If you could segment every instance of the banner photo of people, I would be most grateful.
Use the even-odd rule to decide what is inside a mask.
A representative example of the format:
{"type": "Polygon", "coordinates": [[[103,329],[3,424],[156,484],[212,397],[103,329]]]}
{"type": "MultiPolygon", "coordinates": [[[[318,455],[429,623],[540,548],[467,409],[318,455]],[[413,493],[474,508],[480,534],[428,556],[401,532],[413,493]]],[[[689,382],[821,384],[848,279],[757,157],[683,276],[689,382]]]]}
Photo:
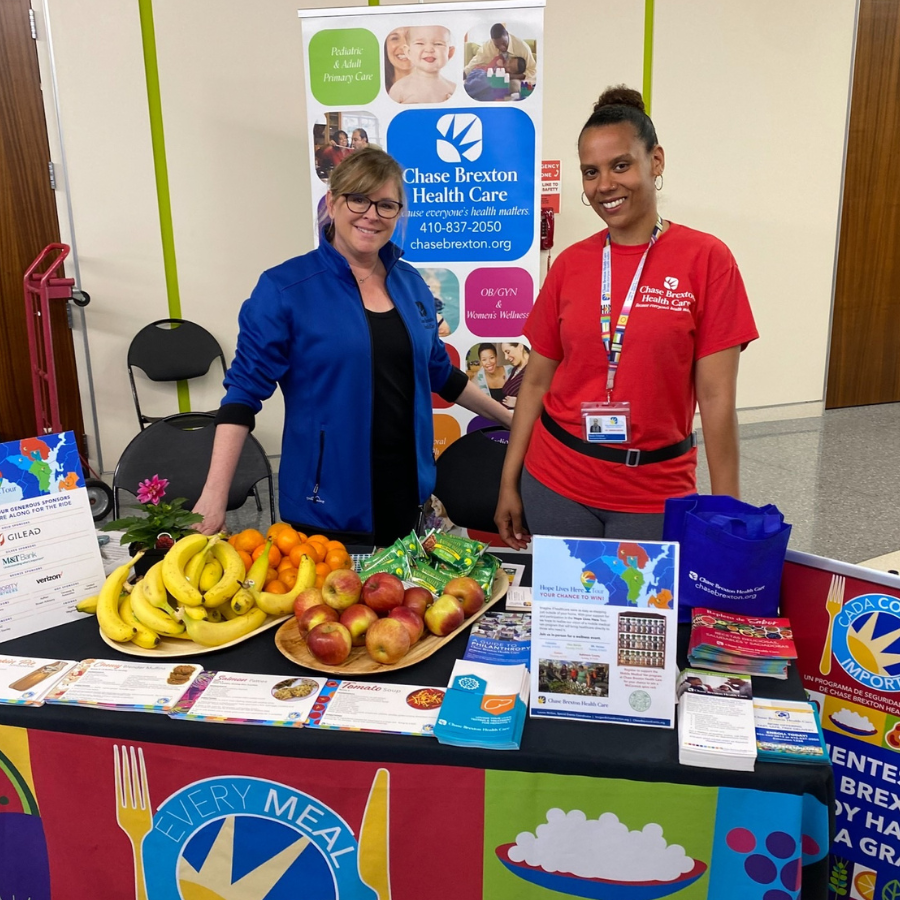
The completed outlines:
{"type": "MultiPolygon", "coordinates": [[[[314,227],[317,243],[329,222],[326,199],[330,174],[341,161],[367,146],[391,153],[404,170],[405,204],[393,236],[406,261],[418,270],[434,296],[437,328],[453,362],[483,392],[513,411],[530,351],[521,333],[539,288],[540,170],[541,161],[543,0],[485,2],[297,11],[302,23],[314,227]]],[[[433,394],[435,452],[438,456],[463,434],[495,424],[433,394]]],[[[435,499],[426,509],[426,523],[437,524],[447,515],[435,499]]],[[[491,437],[505,442],[509,432],[497,431],[491,437]]]]}
{"type": "Polygon", "coordinates": [[[836,799],[836,833],[831,849],[829,887],[834,896],[865,900],[900,897],[900,714],[900,577],[795,551],[788,551],[782,577],[782,613],[791,619],[801,675],[810,698],[818,708],[835,775],[836,799]]]}

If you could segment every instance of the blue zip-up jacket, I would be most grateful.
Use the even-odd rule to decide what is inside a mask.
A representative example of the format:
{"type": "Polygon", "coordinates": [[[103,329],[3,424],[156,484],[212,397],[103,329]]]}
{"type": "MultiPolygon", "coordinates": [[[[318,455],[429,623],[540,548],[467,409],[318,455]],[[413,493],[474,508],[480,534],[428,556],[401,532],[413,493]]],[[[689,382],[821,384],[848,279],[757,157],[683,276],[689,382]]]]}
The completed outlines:
{"type": "MultiPolygon", "coordinates": [[[[281,519],[317,527],[322,531],[373,532],[371,443],[373,396],[373,368],[370,332],[359,288],[345,258],[321,234],[319,248],[264,272],[248,300],[241,306],[236,356],[226,375],[224,404],[242,404],[256,413],[279,385],[284,396],[285,412],[279,482],[281,519]]],[[[379,253],[386,270],[386,287],[408,331],[413,357],[414,383],[414,415],[419,501],[424,502],[434,487],[435,473],[431,392],[442,390],[454,368],[438,335],[434,298],[415,268],[399,259],[403,251],[390,242],[379,253]]]]}

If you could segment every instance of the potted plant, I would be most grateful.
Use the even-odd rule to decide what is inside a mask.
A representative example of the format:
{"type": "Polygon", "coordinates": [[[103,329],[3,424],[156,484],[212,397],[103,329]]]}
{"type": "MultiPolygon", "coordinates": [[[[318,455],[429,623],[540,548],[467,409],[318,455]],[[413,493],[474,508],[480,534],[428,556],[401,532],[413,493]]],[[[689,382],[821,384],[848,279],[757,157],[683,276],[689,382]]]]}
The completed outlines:
{"type": "Polygon", "coordinates": [[[165,555],[166,551],[180,538],[191,533],[193,525],[203,520],[202,515],[183,509],[186,498],[178,498],[168,502],[162,502],[169,482],[156,475],[138,484],[137,496],[138,504],[136,509],[142,510],[144,514],[120,518],[103,526],[102,531],[125,531],[120,540],[123,545],[127,544],[133,556],[140,550],[146,550],[145,555],[136,566],[137,573],[141,574],[165,555]]]}

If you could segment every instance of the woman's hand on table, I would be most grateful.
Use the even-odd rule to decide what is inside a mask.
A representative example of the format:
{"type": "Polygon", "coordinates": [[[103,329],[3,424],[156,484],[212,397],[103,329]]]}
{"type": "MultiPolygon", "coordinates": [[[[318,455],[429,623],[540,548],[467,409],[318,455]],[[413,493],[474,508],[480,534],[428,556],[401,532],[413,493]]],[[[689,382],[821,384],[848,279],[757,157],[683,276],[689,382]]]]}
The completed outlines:
{"type": "Polygon", "coordinates": [[[504,542],[512,548],[518,550],[525,549],[529,544],[531,537],[524,525],[523,506],[520,494],[517,489],[501,487],[494,519],[500,535],[504,542]]]}

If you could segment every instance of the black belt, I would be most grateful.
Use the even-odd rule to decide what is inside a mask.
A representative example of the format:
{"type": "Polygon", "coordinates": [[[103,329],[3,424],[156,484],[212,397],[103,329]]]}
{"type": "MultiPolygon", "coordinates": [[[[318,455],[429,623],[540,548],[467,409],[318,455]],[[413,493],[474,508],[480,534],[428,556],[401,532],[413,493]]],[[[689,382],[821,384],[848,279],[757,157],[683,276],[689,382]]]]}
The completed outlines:
{"type": "Polygon", "coordinates": [[[606,445],[589,443],[573,435],[553,420],[544,409],[541,414],[542,424],[551,435],[566,446],[584,455],[610,462],[623,464],[632,467],[661,462],[680,457],[695,447],[697,443],[696,436],[693,432],[681,441],[655,450],[641,450],[634,448],[629,449],[612,447],[606,445]]]}

